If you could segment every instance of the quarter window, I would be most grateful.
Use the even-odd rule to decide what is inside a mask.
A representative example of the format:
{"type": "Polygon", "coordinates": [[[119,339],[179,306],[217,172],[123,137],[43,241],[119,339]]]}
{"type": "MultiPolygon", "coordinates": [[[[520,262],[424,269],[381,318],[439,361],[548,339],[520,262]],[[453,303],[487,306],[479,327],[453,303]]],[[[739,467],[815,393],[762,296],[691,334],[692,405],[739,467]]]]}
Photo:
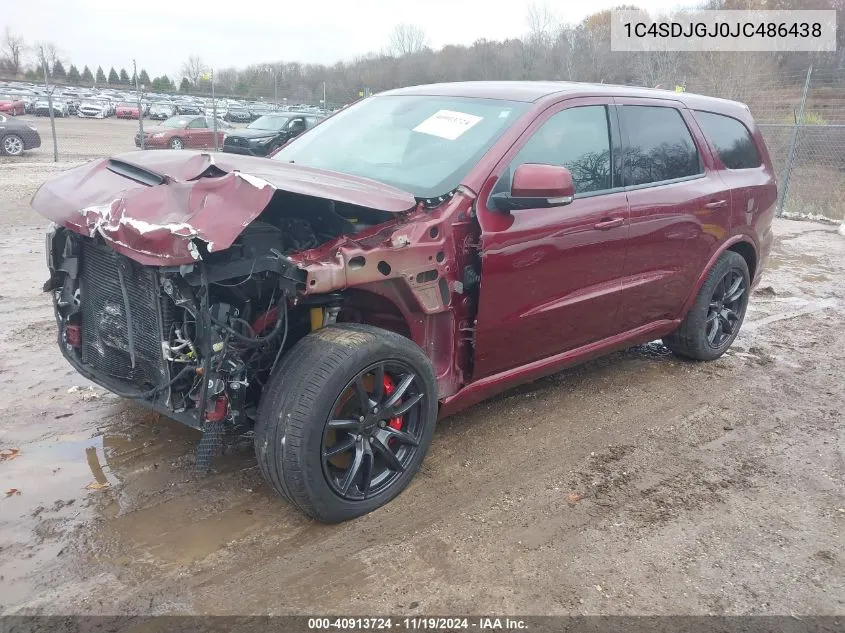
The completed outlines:
{"type": "Polygon", "coordinates": [[[627,133],[628,142],[625,150],[626,186],[633,186],[670,180],[692,176],[703,173],[697,149],[690,133],[679,111],[670,107],[648,106],[623,106],[621,110],[622,124],[627,133]]]}
{"type": "Polygon", "coordinates": [[[749,131],[743,123],[731,117],[708,112],[696,111],[696,117],[706,135],[714,146],[719,157],[727,169],[743,169],[756,167],[762,164],[755,144],[749,131]]]}
{"type": "Polygon", "coordinates": [[[519,152],[497,185],[496,192],[509,190],[515,167],[528,163],[556,165],[565,167],[571,171],[577,194],[612,189],[611,149],[606,106],[583,106],[566,109],[552,116],[535,132],[519,152]]]}

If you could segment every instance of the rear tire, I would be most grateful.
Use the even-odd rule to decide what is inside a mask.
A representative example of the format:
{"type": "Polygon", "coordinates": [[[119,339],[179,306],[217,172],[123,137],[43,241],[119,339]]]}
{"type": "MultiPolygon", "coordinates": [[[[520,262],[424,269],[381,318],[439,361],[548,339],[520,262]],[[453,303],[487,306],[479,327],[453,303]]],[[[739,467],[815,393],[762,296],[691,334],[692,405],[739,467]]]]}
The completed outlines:
{"type": "Polygon", "coordinates": [[[677,330],[663,339],[663,343],[676,355],[695,360],[713,360],[723,355],[734,341],[744,320],[750,293],[750,281],[747,263],[741,255],[732,251],[726,251],[716,261],[700,290],[692,307],[677,330]]]}
{"type": "Polygon", "coordinates": [[[438,410],[437,387],[433,371],[423,351],[411,341],[393,332],[362,324],[343,324],[326,327],[304,337],[289,351],[265,387],[255,429],[255,449],[261,472],[273,488],[305,513],[321,522],[336,523],[371,512],[399,495],[419,469],[432,438],[438,410]],[[358,414],[365,411],[358,405],[366,399],[367,417],[358,414]],[[398,417],[385,415],[399,412],[408,404],[408,410],[398,417]],[[390,397],[401,390],[400,397],[391,404],[390,397]]]}
{"type": "Polygon", "coordinates": [[[174,150],[180,150],[184,149],[184,144],[181,138],[177,137],[173,137],[169,144],[170,148],[174,150]]]}

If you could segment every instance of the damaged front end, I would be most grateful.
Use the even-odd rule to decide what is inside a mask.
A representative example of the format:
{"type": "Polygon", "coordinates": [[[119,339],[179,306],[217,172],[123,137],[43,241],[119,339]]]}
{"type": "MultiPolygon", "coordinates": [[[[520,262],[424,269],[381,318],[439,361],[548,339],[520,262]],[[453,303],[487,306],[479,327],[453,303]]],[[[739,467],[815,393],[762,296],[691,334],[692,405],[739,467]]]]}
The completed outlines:
{"type": "Polygon", "coordinates": [[[173,152],[163,159],[154,154],[135,154],[89,163],[45,184],[32,200],[34,209],[55,222],[46,239],[50,278],[43,288],[53,296],[61,352],[82,375],[121,396],[128,397],[213,436],[226,428],[247,430],[253,424],[264,385],[286,351],[311,331],[338,321],[366,322],[404,334],[419,344],[433,361],[442,395],[453,393],[466,381],[471,355],[460,333],[470,328],[474,311],[472,260],[473,226],[469,213],[472,197],[459,191],[425,210],[410,194],[371,181],[252,158],[173,152]]]}

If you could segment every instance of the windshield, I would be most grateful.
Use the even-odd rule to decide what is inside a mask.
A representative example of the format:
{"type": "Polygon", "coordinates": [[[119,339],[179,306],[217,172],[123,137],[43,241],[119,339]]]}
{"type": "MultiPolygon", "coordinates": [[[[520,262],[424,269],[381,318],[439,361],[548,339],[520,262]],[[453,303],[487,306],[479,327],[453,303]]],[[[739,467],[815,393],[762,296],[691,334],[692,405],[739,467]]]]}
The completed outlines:
{"type": "Polygon", "coordinates": [[[247,129],[254,129],[276,131],[281,130],[286,125],[290,117],[268,115],[264,115],[247,125],[247,129]]]}
{"type": "Polygon", "coordinates": [[[276,154],[273,159],[370,178],[408,191],[418,198],[430,198],[445,194],[454,189],[488,149],[518,117],[528,109],[529,104],[509,101],[454,97],[412,96],[379,96],[358,102],[299,137],[276,154]]]}
{"type": "Polygon", "coordinates": [[[186,127],[190,120],[183,117],[171,117],[164,121],[162,125],[168,128],[182,128],[186,127]]]}

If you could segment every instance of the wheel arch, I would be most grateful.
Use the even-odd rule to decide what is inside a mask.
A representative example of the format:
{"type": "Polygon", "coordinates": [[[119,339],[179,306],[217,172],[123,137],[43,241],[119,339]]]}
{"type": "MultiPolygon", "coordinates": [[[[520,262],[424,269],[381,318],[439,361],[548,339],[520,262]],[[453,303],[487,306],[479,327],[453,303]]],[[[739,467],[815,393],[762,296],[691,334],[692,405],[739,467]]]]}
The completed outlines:
{"type": "Polygon", "coordinates": [[[700,289],[706,280],[711,270],[721,255],[728,251],[735,252],[744,258],[749,269],[749,278],[753,281],[757,269],[758,257],[757,249],[750,237],[744,234],[734,236],[725,241],[713,254],[702,271],[683,305],[678,318],[683,319],[689,311],[694,303],[700,289]]]}

